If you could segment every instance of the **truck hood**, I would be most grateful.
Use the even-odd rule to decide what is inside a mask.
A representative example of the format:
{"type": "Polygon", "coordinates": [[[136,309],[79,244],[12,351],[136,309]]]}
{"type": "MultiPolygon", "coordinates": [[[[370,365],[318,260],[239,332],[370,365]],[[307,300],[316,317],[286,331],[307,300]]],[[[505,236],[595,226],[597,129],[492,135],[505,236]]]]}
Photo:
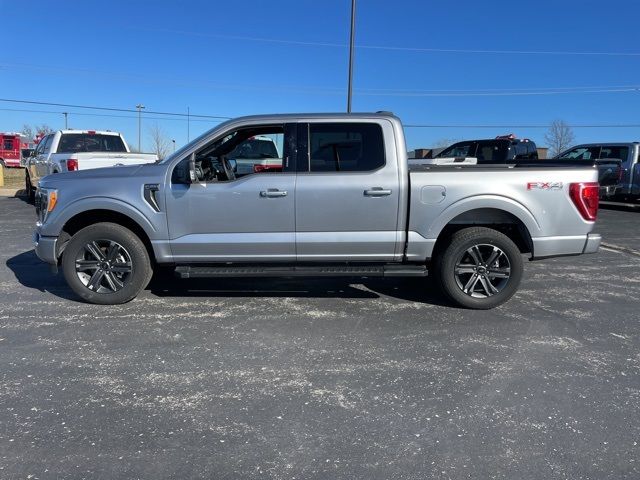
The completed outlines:
{"type": "Polygon", "coordinates": [[[166,165],[151,163],[153,164],[143,164],[127,166],[117,166],[59,173],[48,175],[42,178],[39,183],[39,187],[46,188],[55,188],[58,184],[72,181],[75,182],[80,182],[88,180],[114,180],[136,176],[146,177],[153,176],[162,176],[166,169],[166,165]]]}

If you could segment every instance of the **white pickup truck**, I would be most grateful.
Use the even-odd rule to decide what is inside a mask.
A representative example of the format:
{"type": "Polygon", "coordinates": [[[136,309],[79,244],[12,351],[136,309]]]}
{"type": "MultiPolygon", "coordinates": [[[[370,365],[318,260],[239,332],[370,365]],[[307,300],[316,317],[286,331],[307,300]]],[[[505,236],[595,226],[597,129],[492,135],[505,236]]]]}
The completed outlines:
{"type": "Polygon", "coordinates": [[[47,135],[41,140],[31,156],[27,159],[25,167],[25,184],[27,193],[30,199],[34,198],[38,181],[43,177],[50,174],[70,171],[91,169],[103,167],[152,163],[159,159],[156,154],[131,153],[129,147],[120,133],[109,131],[79,130],[60,130],[47,135]]]}

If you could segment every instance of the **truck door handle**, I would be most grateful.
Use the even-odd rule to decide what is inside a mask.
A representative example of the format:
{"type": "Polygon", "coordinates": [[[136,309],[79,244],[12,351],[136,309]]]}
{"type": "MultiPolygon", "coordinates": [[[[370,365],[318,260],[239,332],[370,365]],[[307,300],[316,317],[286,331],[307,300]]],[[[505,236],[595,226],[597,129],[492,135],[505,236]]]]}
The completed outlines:
{"type": "Polygon", "coordinates": [[[388,196],[392,194],[392,190],[390,189],[383,189],[380,187],[374,187],[374,188],[363,191],[365,196],[376,197],[388,196]]]}
{"type": "Polygon", "coordinates": [[[287,191],[281,191],[277,189],[268,189],[268,190],[260,192],[260,196],[263,197],[270,198],[279,197],[283,197],[287,196],[287,191]]]}

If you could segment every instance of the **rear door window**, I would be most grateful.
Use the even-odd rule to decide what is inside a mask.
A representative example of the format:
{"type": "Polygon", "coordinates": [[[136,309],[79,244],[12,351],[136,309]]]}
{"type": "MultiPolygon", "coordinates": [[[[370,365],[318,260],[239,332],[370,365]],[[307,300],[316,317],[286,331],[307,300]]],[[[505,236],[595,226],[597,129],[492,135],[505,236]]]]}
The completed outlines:
{"type": "Polygon", "coordinates": [[[385,154],[382,130],[379,124],[372,123],[310,123],[309,128],[309,172],[362,172],[375,170],[385,165],[385,154]]]}
{"type": "Polygon", "coordinates": [[[121,137],[116,135],[88,134],[82,133],[62,134],[57,151],[63,153],[101,152],[110,152],[119,153],[126,152],[126,148],[121,137]]]}
{"type": "Polygon", "coordinates": [[[476,156],[478,164],[487,164],[504,163],[507,155],[507,143],[503,141],[479,141],[477,144],[476,156]]]}
{"type": "Polygon", "coordinates": [[[628,160],[629,152],[629,147],[623,146],[602,146],[600,153],[600,159],[616,159],[621,160],[624,164],[628,160]]]}

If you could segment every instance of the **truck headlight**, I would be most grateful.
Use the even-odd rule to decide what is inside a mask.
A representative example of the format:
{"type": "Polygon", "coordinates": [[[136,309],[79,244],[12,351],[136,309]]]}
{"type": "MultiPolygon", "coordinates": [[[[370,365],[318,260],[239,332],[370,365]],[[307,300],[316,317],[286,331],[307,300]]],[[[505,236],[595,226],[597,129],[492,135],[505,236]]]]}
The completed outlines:
{"type": "Polygon", "coordinates": [[[58,194],[58,189],[53,189],[39,188],[36,197],[36,209],[38,217],[38,223],[43,224],[46,220],[48,216],[55,208],[57,204],[58,194]]]}

